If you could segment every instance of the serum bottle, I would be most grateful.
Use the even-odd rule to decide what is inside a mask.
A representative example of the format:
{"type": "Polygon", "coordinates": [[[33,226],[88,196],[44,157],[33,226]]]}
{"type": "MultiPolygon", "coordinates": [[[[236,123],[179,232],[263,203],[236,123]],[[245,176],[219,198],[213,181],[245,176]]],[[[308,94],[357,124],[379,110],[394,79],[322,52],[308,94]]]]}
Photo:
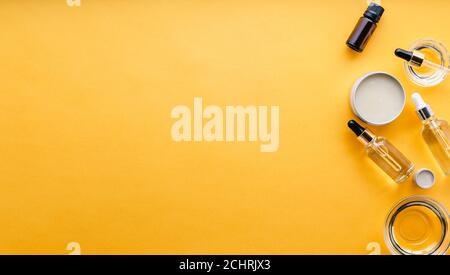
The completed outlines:
{"type": "Polygon", "coordinates": [[[450,130],[448,122],[442,119],[436,118],[432,110],[429,105],[425,103],[419,93],[413,93],[412,98],[416,107],[416,111],[423,124],[422,133],[424,139],[438,163],[442,169],[446,176],[450,175],[450,130]]]}
{"type": "Polygon", "coordinates": [[[355,121],[351,119],[348,123],[348,127],[355,133],[358,138],[365,146],[368,157],[373,161],[387,174],[396,182],[399,183],[405,181],[412,173],[414,169],[414,164],[410,161],[396,148],[387,140],[383,137],[377,137],[370,131],[364,128],[355,121]]]}

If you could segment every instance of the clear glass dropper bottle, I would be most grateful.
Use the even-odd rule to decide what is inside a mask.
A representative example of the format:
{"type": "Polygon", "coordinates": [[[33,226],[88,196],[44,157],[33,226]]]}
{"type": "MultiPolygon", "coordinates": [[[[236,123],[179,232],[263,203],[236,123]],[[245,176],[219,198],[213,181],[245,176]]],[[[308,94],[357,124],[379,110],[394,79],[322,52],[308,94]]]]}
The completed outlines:
{"type": "Polygon", "coordinates": [[[399,48],[395,50],[395,55],[403,59],[413,66],[418,67],[424,66],[435,70],[441,70],[448,74],[449,72],[450,74],[450,68],[445,67],[439,64],[437,64],[431,61],[426,59],[424,54],[416,50],[417,51],[408,51],[399,48]]]}
{"type": "Polygon", "coordinates": [[[436,118],[431,108],[422,98],[419,93],[414,93],[412,96],[415,105],[417,113],[419,117],[423,122],[422,135],[424,139],[429,147],[432,153],[442,169],[446,176],[450,175],[450,128],[448,122],[442,119],[436,118]]]}
{"type": "Polygon", "coordinates": [[[365,146],[368,157],[373,161],[396,182],[399,183],[404,181],[411,175],[414,170],[414,164],[410,161],[396,148],[387,140],[383,137],[377,137],[370,131],[364,128],[355,121],[351,119],[348,123],[348,127],[355,133],[358,138],[365,146]]]}

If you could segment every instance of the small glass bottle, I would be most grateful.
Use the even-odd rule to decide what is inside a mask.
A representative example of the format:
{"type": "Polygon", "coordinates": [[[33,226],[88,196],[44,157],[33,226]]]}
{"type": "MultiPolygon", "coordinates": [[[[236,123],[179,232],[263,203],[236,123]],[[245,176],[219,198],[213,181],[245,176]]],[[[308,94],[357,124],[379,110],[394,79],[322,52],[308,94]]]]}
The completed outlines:
{"type": "Polygon", "coordinates": [[[414,169],[414,164],[410,161],[397,149],[387,140],[383,137],[377,137],[370,131],[364,128],[355,121],[351,119],[348,123],[348,127],[355,133],[360,141],[365,145],[368,157],[373,161],[396,182],[399,183],[405,181],[412,173],[414,169]]]}
{"type": "Polygon", "coordinates": [[[423,137],[430,149],[435,158],[445,174],[446,176],[450,175],[450,128],[448,122],[442,119],[436,118],[432,110],[429,105],[425,103],[420,94],[414,93],[412,96],[418,114],[423,123],[422,134],[423,137]]]}
{"type": "Polygon", "coordinates": [[[364,49],[369,39],[375,30],[379,21],[381,17],[384,12],[384,8],[379,5],[375,3],[370,3],[367,9],[362,16],[358,21],[352,32],[348,38],[346,44],[352,49],[358,52],[362,52],[364,49]]]}

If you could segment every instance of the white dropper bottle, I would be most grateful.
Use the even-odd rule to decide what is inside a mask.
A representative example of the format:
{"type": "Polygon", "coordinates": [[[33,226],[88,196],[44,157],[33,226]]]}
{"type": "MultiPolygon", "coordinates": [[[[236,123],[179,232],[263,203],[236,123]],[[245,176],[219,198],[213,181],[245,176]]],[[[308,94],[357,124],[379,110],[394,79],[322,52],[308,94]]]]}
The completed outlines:
{"type": "Polygon", "coordinates": [[[416,107],[416,111],[419,117],[423,123],[422,135],[425,141],[442,169],[446,175],[450,175],[450,128],[448,123],[444,120],[435,117],[434,113],[431,108],[423,99],[418,93],[414,93],[412,96],[413,101],[416,107]]]}
{"type": "Polygon", "coordinates": [[[419,93],[415,92],[414,94],[413,92],[412,98],[416,108],[416,112],[417,112],[421,120],[426,120],[434,116],[434,113],[431,108],[423,99],[419,93]]]}

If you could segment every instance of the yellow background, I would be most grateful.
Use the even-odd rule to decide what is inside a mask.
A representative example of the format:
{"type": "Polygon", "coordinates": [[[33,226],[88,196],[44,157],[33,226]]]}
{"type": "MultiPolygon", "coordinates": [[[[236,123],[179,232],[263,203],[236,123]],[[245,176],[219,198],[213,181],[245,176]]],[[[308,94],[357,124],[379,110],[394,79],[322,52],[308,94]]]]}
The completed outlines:
{"type": "Polygon", "coordinates": [[[410,99],[413,90],[419,90],[438,114],[449,119],[450,78],[435,88],[419,88],[407,80],[400,60],[393,56],[394,48],[408,46],[417,39],[431,37],[449,45],[450,1],[383,0],[386,12],[363,54],[354,53],[344,45],[347,37],[366,7],[365,1],[186,0],[156,1],[82,0],[80,7],[68,7],[65,0],[0,1],[0,71],[1,77],[0,116],[0,253],[67,254],[66,243],[79,242],[82,253],[202,254],[243,253],[266,254],[340,254],[345,253],[368,254],[366,247],[369,242],[380,242],[383,253],[388,253],[383,241],[384,221],[389,209],[400,199],[413,194],[428,194],[450,207],[450,179],[444,177],[421,139],[420,126],[410,99]],[[407,105],[400,118],[386,127],[371,127],[373,131],[390,139],[419,167],[429,167],[437,173],[437,184],[429,191],[419,190],[411,181],[398,185],[391,182],[364,156],[363,147],[345,125],[353,116],[349,104],[349,93],[353,82],[364,73],[379,70],[390,72],[401,80],[408,94],[407,105]],[[175,143],[170,137],[170,110],[181,103],[192,107],[194,95],[203,97],[204,105],[280,105],[280,149],[274,153],[260,153],[258,143],[175,143]]]}

